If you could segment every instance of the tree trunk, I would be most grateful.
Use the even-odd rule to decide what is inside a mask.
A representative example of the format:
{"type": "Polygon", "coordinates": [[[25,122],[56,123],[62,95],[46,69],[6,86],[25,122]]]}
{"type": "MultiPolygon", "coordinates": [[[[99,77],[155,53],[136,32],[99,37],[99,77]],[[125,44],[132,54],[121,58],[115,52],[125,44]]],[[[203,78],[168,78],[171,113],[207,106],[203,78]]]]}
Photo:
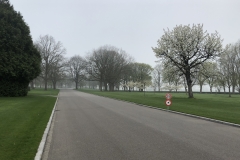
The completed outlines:
{"type": "Polygon", "coordinates": [[[78,87],[78,83],[79,82],[75,81],[75,88],[77,91],[78,87]]]}
{"type": "Polygon", "coordinates": [[[77,90],[78,89],[79,81],[79,75],[77,73],[76,76],[74,80],[75,80],[75,89],[77,90]]]}
{"type": "Polygon", "coordinates": [[[188,98],[195,98],[193,96],[192,87],[192,83],[190,71],[191,70],[187,71],[186,76],[185,74],[188,88],[188,98]]]}
{"type": "Polygon", "coordinates": [[[114,84],[113,83],[109,83],[109,91],[114,91],[114,84]]]}
{"type": "Polygon", "coordinates": [[[188,91],[186,83],[186,79],[184,77],[184,83],[185,93],[188,94],[188,91]]]}
{"type": "Polygon", "coordinates": [[[210,85],[210,91],[212,94],[212,85],[210,85]]]}
{"type": "Polygon", "coordinates": [[[235,93],[235,85],[233,85],[232,88],[232,92],[235,93]]]}
{"type": "Polygon", "coordinates": [[[106,81],[105,83],[104,81],[104,90],[107,91],[108,90],[107,85],[106,81]]]}
{"type": "Polygon", "coordinates": [[[161,81],[160,72],[158,72],[158,84],[157,82],[158,88],[159,93],[160,91],[161,85],[161,81]]]}
{"type": "Polygon", "coordinates": [[[53,82],[53,89],[56,89],[56,82],[53,82]]]}
{"type": "Polygon", "coordinates": [[[231,87],[230,86],[228,87],[229,91],[229,97],[231,97],[231,93],[230,89],[231,87]]]}
{"type": "Polygon", "coordinates": [[[193,95],[192,88],[192,84],[190,83],[188,83],[188,94],[189,98],[194,98],[193,95]]]}
{"type": "Polygon", "coordinates": [[[200,84],[200,93],[202,93],[202,86],[204,85],[200,84]]]}
{"type": "Polygon", "coordinates": [[[44,81],[44,86],[45,86],[44,90],[47,90],[47,78],[45,76],[44,81]]]}
{"type": "Polygon", "coordinates": [[[99,84],[99,90],[102,91],[102,81],[100,81],[99,84]]]}

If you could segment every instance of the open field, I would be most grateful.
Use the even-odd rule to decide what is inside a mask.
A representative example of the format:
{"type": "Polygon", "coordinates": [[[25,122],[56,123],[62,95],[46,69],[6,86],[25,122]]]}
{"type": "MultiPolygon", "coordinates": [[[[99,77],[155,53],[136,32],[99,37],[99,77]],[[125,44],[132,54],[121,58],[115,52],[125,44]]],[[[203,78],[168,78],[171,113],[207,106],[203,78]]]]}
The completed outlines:
{"type": "Polygon", "coordinates": [[[50,90],[46,91],[38,89],[34,90],[31,90],[26,97],[0,97],[0,135],[1,139],[0,144],[0,160],[10,160],[14,159],[21,160],[30,160],[34,159],[36,153],[44,131],[50,116],[56,100],[56,97],[59,91],[57,90],[50,90]]]}
{"type": "MultiPolygon", "coordinates": [[[[194,99],[189,99],[185,93],[176,93],[172,92],[172,105],[170,106],[170,110],[191,114],[206,117],[224,121],[233,123],[240,124],[240,95],[233,95],[229,98],[227,94],[194,94],[194,99]]],[[[121,91],[117,92],[102,92],[95,90],[81,89],[81,91],[102,96],[124,100],[146,105],[167,109],[167,107],[165,104],[165,93],[146,92],[144,97],[144,92],[125,92],[121,91]]]]}

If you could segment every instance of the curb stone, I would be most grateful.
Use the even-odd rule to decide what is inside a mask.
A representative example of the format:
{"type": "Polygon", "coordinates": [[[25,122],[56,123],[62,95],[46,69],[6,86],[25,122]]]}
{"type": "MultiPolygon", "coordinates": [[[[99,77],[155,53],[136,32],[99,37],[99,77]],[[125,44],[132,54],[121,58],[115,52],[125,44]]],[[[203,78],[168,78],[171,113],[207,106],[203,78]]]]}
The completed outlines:
{"type": "Polygon", "coordinates": [[[43,153],[43,152],[47,138],[48,134],[52,121],[56,106],[58,101],[58,97],[59,93],[58,93],[56,101],[54,106],[50,117],[46,127],[44,133],[42,137],[42,139],[40,143],[36,154],[34,160],[41,160],[43,153]]]}

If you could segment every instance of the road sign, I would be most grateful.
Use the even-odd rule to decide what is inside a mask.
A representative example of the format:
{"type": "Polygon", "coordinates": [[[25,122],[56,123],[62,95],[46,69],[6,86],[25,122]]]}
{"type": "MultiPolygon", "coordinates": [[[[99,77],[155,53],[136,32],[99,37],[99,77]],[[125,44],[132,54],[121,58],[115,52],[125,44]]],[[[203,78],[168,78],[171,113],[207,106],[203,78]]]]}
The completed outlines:
{"type": "Polygon", "coordinates": [[[169,106],[172,104],[171,100],[166,100],[165,103],[168,107],[169,106]]]}
{"type": "Polygon", "coordinates": [[[170,100],[172,97],[172,95],[168,93],[167,93],[165,97],[166,97],[167,100],[170,100]]]}

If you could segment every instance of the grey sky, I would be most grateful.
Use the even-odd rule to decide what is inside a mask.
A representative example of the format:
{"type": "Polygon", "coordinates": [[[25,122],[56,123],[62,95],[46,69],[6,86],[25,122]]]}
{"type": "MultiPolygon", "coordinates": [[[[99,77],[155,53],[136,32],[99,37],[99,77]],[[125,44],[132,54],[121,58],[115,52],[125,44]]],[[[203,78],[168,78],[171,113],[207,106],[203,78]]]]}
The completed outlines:
{"type": "Polygon", "coordinates": [[[199,23],[204,25],[204,29],[211,33],[218,31],[221,36],[224,40],[223,44],[234,43],[240,39],[240,23],[239,19],[240,11],[240,0],[122,0],[120,1],[108,0],[22,0],[9,0],[16,10],[21,12],[26,22],[29,25],[34,42],[39,36],[48,34],[54,37],[56,41],[61,41],[67,50],[66,58],[78,54],[84,57],[86,53],[106,44],[112,45],[123,49],[134,58],[136,62],[146,63],[154,67],[157,59],[154,54],[151,48],[157,46],[157,40],[163,35],[163,29],[173,29],[177,24],[190,25],[199,23]]]}

